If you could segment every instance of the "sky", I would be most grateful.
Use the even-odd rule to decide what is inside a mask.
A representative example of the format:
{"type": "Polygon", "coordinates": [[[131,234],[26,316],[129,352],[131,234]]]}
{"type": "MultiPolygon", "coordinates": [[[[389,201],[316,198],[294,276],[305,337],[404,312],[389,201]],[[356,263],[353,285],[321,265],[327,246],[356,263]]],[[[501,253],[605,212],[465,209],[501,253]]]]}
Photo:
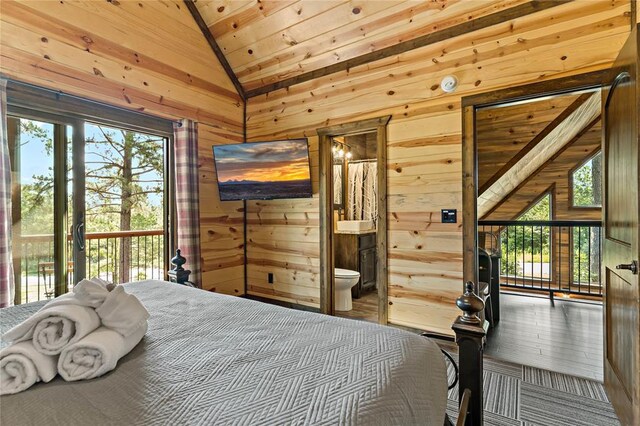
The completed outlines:
{"type": "Polygon", "coordinates": [[[264,182],[301,180],[310,179],[308,150],[306,138],[296,140],[214,146],[214,150],[218,179],[221,182],[248,180],[264,182]]]}

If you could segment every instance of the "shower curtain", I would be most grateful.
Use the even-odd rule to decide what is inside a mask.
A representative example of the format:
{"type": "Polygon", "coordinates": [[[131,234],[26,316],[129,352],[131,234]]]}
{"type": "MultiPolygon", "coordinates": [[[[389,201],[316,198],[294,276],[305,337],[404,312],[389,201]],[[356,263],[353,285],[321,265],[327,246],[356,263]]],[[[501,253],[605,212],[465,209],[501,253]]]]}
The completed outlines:
{"type": "Polygon", "coordinates": [[[342,198],[342,171],[343,169],[342,164],[333,164],[334,198],[334,204],[342,206],[343,203],[342,198]]]}
{"type": "Polygon", "coordinates": [[[347,209],[347,220],[370,220],[377,226],[377,160],[368,160],[359,162],[352,162],[348,164],[348,183],[349,187],[347,209]]]}

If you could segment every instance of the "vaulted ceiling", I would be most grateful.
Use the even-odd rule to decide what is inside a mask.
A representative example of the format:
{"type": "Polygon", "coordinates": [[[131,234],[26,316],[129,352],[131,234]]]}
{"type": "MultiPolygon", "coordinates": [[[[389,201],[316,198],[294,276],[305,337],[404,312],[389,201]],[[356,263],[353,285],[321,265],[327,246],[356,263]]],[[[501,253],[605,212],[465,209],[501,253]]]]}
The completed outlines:
{"type": "Polygon", "coordinates": [[[481,18],[522,7],[519,13],[524,13],[528,7],[548,7],[540,3],[521,0],[488,1],[484,0],[378,0],[374,1],[358,0],[195,0],[194,2],[206,28],[210,32],[244,91],[249,92],[298,76],[313,72],[410,41],[475,21],[481,18]]]}
{"type": "Polygon", "coordinates": [[[579,94],[569,94],[527,102],[505,105],[477,110],[476,116],[477,145],[478,157],[478,188],[485,188],[488,182],[500,176],[500,170],[509,164],[515,156],[548,126],[552,123],[578,99],[579,94]]]}

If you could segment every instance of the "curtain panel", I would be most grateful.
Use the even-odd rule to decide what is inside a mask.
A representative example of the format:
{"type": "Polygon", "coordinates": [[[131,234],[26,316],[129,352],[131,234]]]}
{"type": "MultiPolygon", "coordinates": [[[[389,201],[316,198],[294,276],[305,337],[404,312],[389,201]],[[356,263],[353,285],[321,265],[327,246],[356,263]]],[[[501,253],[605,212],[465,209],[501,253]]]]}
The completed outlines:
{"type": "Polygon", "coordinates": [[[174,124],[174,145],[176,190],[175,194],[176,204],[176,227],[177,243],[176,248],[180,249],[182,254],[187,260],[186,268],[191,270],[190,281],[202,288],[201,277],[200,234],[199,205],[198,160],[198,128],[197,123],[190,120],[182,120],[181,123],[174,124]]]}
{"type": "Polygon", "coordinates": [[[13,269],[11,229],[12,223],[11,212],[11,174],[7,128],[6,80],[0,80],[0,308],[9,306],[13,304],[14,292],[14,278],[13,269]]]}

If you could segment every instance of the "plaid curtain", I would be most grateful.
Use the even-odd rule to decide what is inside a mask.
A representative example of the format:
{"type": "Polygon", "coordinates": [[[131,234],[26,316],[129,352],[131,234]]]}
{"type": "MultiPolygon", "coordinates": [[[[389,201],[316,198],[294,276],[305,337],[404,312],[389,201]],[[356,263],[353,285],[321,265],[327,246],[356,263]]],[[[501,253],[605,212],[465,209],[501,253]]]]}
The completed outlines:
{"type": "Polygon", "coordinates": [[[6,80],[0,80],[0,308],[9,306],[13,304],[14,288],[14,282],[12,256],[11,249],[11,230],[12,223],[11,212],[11,175],[7,129],[6,80]]]}
{"type": "Polygon", "coordinates": [[[201,275],[199,203],[198,164],[198,130],[197,123],[189,120],[182,120],[182,122],[174,124],[175,174],[176,178],[177,236],[177,248],[181,249],[181,253],[187,260],[185,267],[191,271],[190,279],[196,286],[201,287],[201,275]]]}

